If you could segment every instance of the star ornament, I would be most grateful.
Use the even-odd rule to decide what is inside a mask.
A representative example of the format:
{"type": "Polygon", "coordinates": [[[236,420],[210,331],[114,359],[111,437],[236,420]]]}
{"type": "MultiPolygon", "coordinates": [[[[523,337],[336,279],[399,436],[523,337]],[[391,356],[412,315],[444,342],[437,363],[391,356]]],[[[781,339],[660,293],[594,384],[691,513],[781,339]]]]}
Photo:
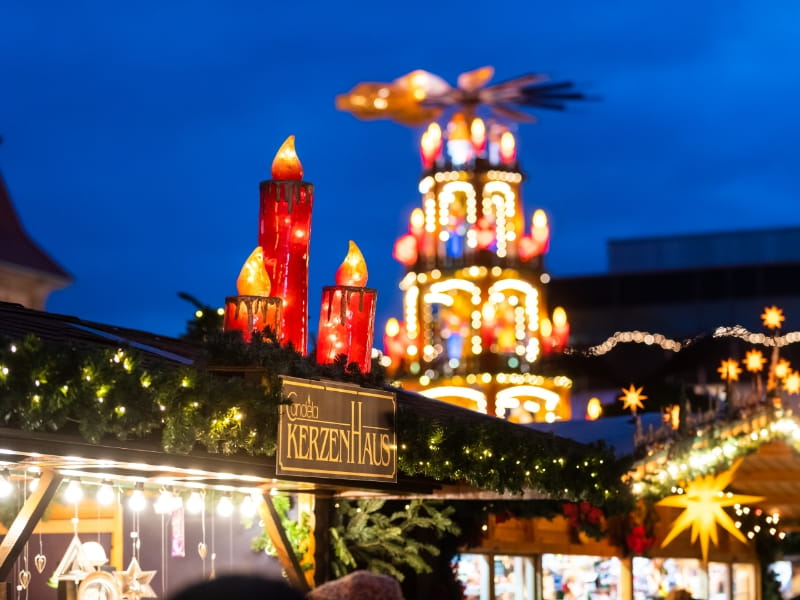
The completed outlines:
{"type": "Polygon", "coordinates": [[[783,390],[790,394],[796,394],[800,393],[800,373],[797,371],[790,371],[784,380],[783,385],[783,390]]]}
{"type": "Polygon", "coordinates": [[[691,528],[691,542],[700,541],[703,561],[707,562],[709,541],[718,546],[717,525],[721,526],[741,542],[747,544],[747,540],[736,527],[734,521],[723,509],[738,504],[749,504],[756,503],[764,499],[763,497],[728,493],[724,492],[741,463],[741,458],[727,471],[718,475],[710,475],[699,477],[688,485],[685,493],[667,497],[656,503],[662,506],[683,508],[684,510],[672,524],[670,531],[660,546],[664,548],[686,529],[691,528]]]}
{"type": "Polygon", "coordinates": [[[767,359],[763,356],[762,352],[756,349],[752,349],[747,352],[744,360],[745,368],[750,372],[758,372],[762,371],[767,359]]]}
{"type": "Polygon", "coordinates": [[[785,319],[782,309],[781,309],[774,305],[770,307],[765,307],[764,312],[761,316],[764,326],[770,329],[779,329],[782,323],[785,319]]]}
{"type": "Polygon", "coordinates": [[[722,380],[727,381],[737,381],[741,373],[741,369],[738,364],[738,361],[732,359],[722,360],[720,367],[717,370],[720,374],[722,380]]]}
{"type": "Polygon", "coordinates": [[[619,396],[619,400],[623,402],[623,409],[629,409],[635,413],[637,409],[644,410],[643,400],[648,399],[646,395],[642,394],[643,387],[635,388],[632,383],[628,389],[622,388],[623,396],[619,396]]]}
{"type": "Polygon", "coordinates": [[[128,600],[140,600],[144,598],[158,598],[150,584],[157,571],[142,571],[136,558],[132,558],[127,570],[119,572],[114,572],[122,590],[122,597],[128,600]]]}

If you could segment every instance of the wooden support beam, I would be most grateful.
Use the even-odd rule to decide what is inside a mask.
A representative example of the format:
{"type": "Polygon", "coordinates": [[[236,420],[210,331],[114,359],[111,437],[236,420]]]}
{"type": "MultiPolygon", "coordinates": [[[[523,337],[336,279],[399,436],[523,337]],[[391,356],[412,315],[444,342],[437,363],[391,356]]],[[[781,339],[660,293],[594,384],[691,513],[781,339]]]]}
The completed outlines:
{"type": "Polygon", "coordinates": [[[264,503],[260,505],[259,511],[269,537],[276,550],[278,559],[291,585],[301,592],[306,593],[311,590],[298,560],[289,541],[271,497],[269,493],[263,494],[264,503]]]}
{"type": "Polygon", "coordinates": [[[315,572],[315,584],[320,585],[332,579],[330,529],[333,523],[334,500],[330,494],[317,493],[315,498],[314,511],[314,526],[315,550],[314,554],[315,572]]]}
{"type": "Polygon", "coordinates": [[[37,489],[29,495],[0,544],[0,581],[5,581],[11,572],[14,564],[44,512],[57,490],[63,477],[59,474],[50,469],[42,471],[37,489]]]}

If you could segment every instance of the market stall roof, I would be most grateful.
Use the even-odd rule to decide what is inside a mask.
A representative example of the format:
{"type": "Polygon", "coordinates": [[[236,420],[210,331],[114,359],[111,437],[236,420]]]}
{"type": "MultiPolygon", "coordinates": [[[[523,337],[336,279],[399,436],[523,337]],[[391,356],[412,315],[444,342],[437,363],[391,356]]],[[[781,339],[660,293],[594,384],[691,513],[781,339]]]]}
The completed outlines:
{"type": "MultiPolygon", "coordinates": [[[[503,497],[508,495],[482,491],[475,486],[433,479],[429,477],[398,475],[397,483],[290,477],[277,478],[275,457],[213,454],[197,448],[188,454],[166,453],[157,438],[120,440],[104,438],[102,444],[90,444],[74,431],[36,432],[0,427],[0,458],[0,462],[57,468],[76,475],[106,473],[121,478],[129,477],[133,481],[144,478],[152,483],[169,480],[176,484],[184,482],[194,485],[243,488],[273,488],[283,491],[324,490],[334,494],[354,493],[407,494],[456,498],[503,497]]],[[[29,334],[50,342],[86,348],[104,348],[112,350],[122,347],[133,347],[149,361],[189,366],[202,355],[202,348],[194,343],[155,334],[25,308],[17,304],[0,303],[0,338],[19,341],[29,334]]],[[[444,425],[457,423],[468,428],[489,423],[505,427],[509,436],[520,436],[533,442],[546,440],[553,447],[566,451],[584,449],[582,444],[558,438],[551,433],[539,432],[397,388],[386,388],[396,395],[398,409],[413,412],[426,420],[444,425]]],[[[543,497],[538,491],[529,490],[515,495],[515,499],[543,497]]]]}

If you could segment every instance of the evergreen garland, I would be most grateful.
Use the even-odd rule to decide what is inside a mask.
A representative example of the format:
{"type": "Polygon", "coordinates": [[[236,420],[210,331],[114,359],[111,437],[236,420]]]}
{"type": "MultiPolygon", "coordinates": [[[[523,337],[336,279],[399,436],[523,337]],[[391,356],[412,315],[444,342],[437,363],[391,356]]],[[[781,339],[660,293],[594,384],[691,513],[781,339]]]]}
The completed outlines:
{"type": "Polygon", "coordinates": [[[633,506],[633,498],[628,487],[621,482],[625,467],[615,459],[611,450],[602,445],[583,446],[544,434],[537,436],[502,420],[487,419],[480,423],[451,420],[441,424],[425,415],[400,406],[398,413],[398,466],[405,474],[422,475],[441,481],[464,481],[479,488],[503,492],[520,493],[526,489],[535,489],[552,497],[573,501],[587,501],[602,508],[607,515],[628,512],[633,506]]]}
{"type": "MultiPolygon", "coordinates": [[[[161,447],[169,453],[187,453],[198,445],[213,453],[240,453],[273,456],[276,452],[278,407],[283,401],[280,376],[332,379],[370,387],[385,387],[384,370],[375,362],[370,373],[363,375],[354,364],[347,365],[343,357],[329,365],[318,365],[312,356],[303,356],[290,346],[281,346],[268,330],[245,344],[238,332],[215,333],[193,349],[198,355],[191,366],[181,365],[129,348],[104,348],[52,343],[31,335],[20,341],[0,341],[0,418],[5,426],[32,431],[77,431],[86,440],[96,444],[109,437],[124,439],[160,436],[161,447]]],[[[463,481],[483,489],[514,493],[533,488],[560,499],[590,501],[610,514],[625,510],[631,503],[630,494],[619,478],[622,473],[611,452],[602,446],[581,446],[550,436],[533,434],[499,419],[440,422],[400,404],[397,422],[399,470],[408,475],[421,475],[443,481],[463,481]]]]}

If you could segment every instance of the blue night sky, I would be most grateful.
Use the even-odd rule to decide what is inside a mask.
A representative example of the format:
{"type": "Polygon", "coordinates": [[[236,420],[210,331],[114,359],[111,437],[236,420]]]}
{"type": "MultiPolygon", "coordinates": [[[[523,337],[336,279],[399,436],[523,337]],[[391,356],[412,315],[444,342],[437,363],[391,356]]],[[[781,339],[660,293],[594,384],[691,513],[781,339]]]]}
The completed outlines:
{"type": "Polygon", "coordinates": [[[286,136],[294,133],[307,180],[316,185],[310,268],[311,329],[316,329],[320,288],[331,283],[351,238],[359,244],[370,268],[370,287],[378,287],[378,332],[388,316],[399,315],[401,266],[390,257],[394,238],[405,232],[410,211],[419,204],[416,131],[388,122],[363,122],[335,109],[334,98],[362,81],[388,81],[421,67],[454,83],[458,73],[486,65],[496,66],[495,82],[536,70],[572,81],[603,100],[576,105],[564,113],[539,112],[540,124],[521,126],[520,156],[528,177],[523,196],[526,218],[538,207],[550,215],[553,238],[547,265],[555,276],[603,272],[607,239],[800,224],[798,158],[800,77],[800,2],[755,0],[646,2],[424,2],[384,3],[314,2],[71,2],[6,0],[0,10],[0,166],[23,224],[35,240],[75,277],[74,285],[51,296],[47,310],[170,335],[180,334],[194,309],[176,295],[183,290],[216,307],[233,292],[240,267],[257,242],[258,183],[268,177],[273,155],[286,136]]]}

